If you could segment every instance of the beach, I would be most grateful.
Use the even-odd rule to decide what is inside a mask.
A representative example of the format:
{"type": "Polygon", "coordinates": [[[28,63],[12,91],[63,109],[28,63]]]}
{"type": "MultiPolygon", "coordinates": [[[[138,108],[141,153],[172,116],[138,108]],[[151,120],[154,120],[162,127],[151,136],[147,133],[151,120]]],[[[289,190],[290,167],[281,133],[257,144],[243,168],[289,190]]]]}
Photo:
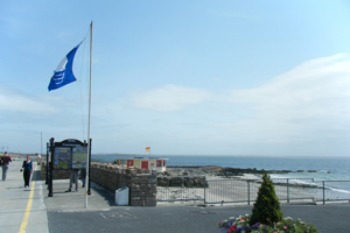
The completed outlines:
{"type": "MultiPolygon", "coordinates": [[[[261,183],[261,178],[260,171],[258,174],[252,173],[243,173],[238,175],[224,176],[222,172],[223,168],[216,166],[178,166],[168,168],[166,174],[168,185],[158,185],[157,190],[157,200],[161,203],[165,202],[200,203],[212,205],[237,204],[250,204],[254,203],[261,183]],[[191,177],[197,180],[204,177],[206,181],[206,185],[193,185],[188,185],[185,181],[191,177]],[[172,178],[177,180],[174,186],[171,180],[172,178]],[[183,183],[180,182],[182,179],[183,183]]],[[[281,203],[311,203],[322,202],[322,188],[310,185],[302,185],[298,183],[288,183],[279,181],[274,186],[277,195],[281,203]]]]}

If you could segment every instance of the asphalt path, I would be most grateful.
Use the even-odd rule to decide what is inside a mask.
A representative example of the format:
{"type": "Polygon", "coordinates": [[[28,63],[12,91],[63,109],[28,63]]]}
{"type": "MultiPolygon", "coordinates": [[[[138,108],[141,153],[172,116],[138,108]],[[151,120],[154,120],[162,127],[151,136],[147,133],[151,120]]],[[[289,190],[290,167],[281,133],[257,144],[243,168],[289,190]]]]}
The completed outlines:
{"type": "MultiPolygon", "coordinates": [[[[229,217],[244,214],[251,213],[251,206],[235,207],[211,207],[189,206],[159,206],[157,207],[117,207],[107,211],[73,212],[48,212],[48,220],[50,233],[73,232],[97,232],[104,233],[117,232],[172,233],[191,233],[196,232],[207,233],[221,232],[216,226],[220,221],[229,217]]],[[[323,206],[309,205],[295,205],[281,206],[285,217],[299,218],[308,223],[314,224],[320,233],[350,233],[350,205],[327,205],[323,206]]]]}

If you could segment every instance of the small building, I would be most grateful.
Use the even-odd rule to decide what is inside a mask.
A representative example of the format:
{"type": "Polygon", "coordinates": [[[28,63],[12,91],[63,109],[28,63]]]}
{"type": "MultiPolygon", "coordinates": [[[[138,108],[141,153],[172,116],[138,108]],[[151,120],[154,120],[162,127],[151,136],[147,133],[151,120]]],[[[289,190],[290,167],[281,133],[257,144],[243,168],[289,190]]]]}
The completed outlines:
{"type": "Polygon", "coordinates": [[[136,158],[126,159],[118,159],[120,165],[124,166],[127,168],[135,168],[143,170],[156,171],[160,173],[165,172],[166,170],[166,160],[168,159],[153,157],[134,157],[136,158]]]}

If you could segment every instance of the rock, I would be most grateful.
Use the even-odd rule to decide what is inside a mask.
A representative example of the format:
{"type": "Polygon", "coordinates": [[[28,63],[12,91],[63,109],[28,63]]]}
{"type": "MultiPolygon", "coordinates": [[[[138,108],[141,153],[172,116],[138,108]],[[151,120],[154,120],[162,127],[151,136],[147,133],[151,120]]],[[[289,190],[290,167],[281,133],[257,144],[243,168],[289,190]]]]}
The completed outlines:
{"type": "Polygon", "coordinates": [[[170,179],[169,186],[181,187],[184,183],[184,181],[182,177],[173,177],[170,179]]]}

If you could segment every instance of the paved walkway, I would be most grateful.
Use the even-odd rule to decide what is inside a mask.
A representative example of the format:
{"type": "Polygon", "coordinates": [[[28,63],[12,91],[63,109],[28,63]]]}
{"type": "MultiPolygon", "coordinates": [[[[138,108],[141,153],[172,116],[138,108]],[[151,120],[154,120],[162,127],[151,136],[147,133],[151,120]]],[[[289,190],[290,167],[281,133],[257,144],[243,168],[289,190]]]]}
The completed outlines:
{"type": "MultiPolygon", "coordinates": [[[[0,181],[0,232],[13,233],[51,233],[72,232],[76,233],[89,232],[136,232],[151,233],[162,232],[175,233],[180,232],[184,233],[189,232],[218,232],[217,223],[227,217],[242,214],[251,213],[252,206],[224,207],[203,207],[195,206],[167,205],[161,204],[156,207],[146,207],[114,206],[114,195],[94,185],[86,203],[85,192],[80,186],[78,192],[65,192],[69,184],[69,180],[54,180],[53,187],[53,197],[48,197],[48,191],[44,181],[38,180],[35,173],[29,190],[24,189],[23,178],[20,170],[22,161],[15,161],[10,164],[7,181],[0,181]]],[[[350,204],[328,205],[323,206],[307,205],[283,205],[282,210],[285,216],[290,216],[294,218],[300,218],[315,225],[320,233],[328,233],[332,232],[343,233],[350,233],[350,204]]]]}
{"type": "Polygon", "coordinates": [[[43,186],[41,181],[33,181],[29,190],[24,189],[23,173],[20,172],[22,161],[13,161],[9,166],[6,181],[0,181],[0,226],[1,232],[14,233],[22,233],[26,232],[31,233],[48,233],[48,219],[42,190],[43,186]]]}
{"type": "MultiPolygon", "coordinates": [[[[91,194],[86,200],[85,189],[79,188],[78,192],[65,193],[69,185],[69,180],[54,180],[53,185],[53,197],[48,197],[47,185],[38,176],[40,172],[34,172],[30,189],[24,189],[23,173],[20,171],[23,161],[15,160],[9,166],[6,181],[0,181],[0,232],[13,233],[49,233],[48,212],[82,212],[98,210],[108,211],[113,204],[110,200],[105,198],[104,190],[97,187],[91,190],[91,194]]],[[[37,165],[36,169],[40,168],[37,165]]]]}

